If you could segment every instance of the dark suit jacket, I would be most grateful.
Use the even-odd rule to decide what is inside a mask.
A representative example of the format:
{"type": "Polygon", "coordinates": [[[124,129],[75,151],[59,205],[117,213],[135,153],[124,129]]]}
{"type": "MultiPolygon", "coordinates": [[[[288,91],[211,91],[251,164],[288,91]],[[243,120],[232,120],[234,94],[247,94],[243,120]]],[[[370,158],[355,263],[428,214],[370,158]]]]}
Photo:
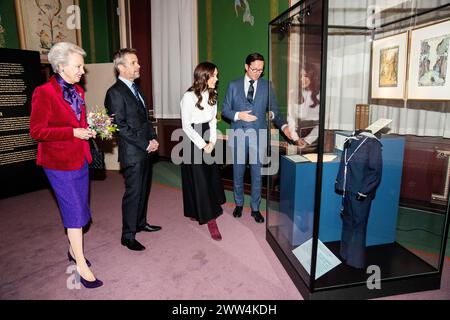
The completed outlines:
{"type": "Polygon", "coordinates": [[[357,140],[352,140],[351,143],[347,144],[342,155],[339,169],[335,185],[336,190],[340,191],[344,191],[356,194],[359,192],[368,196],[373,199],[375,196],[376,190],[381,181],[382,171],[382,147],[381,143],[378,139],[369,137],[365,140],[366,136],[359,135],[357,140]],[[347,150],[347,161],[349,158],[347,169],[347,175],[345,175],[345,150],[347,150]]]}
{"type": "MultiPolygon", "coordinates": [[[[109,114],[113,115],[119,130],[119,161],[123,166],[131,165],[150,158],[151,156],[146,150],[149,145],[149,141],[156,138],[156,134],[148,118],[147,112],[137,100],[132,92],[123,81],[118,79],[116,83],[108,89],[105,99],[105,106],[108,110],[109,114]]],[[[147,107],[146,98],[141,94],[147,107]]]]}
{"type": "MultiPolygon", "coordinates": [[[[76,117],[69,103],[64,100],[61,87],[53,76],[48,82],[36,88],[33,93],[32,100],[32,108],[30,120],[30,134],[32,138],[38,141],[37,160],[37,164],[47,168],[61,170],[76,170],[81,168],[86,160],[90,163],[92,160],[88,141],[74,137],[73,128],[87,128],[88,126],[86,119],[86,109],[84,105],[80,106],[82,111],[80,121],[76,117]]],[[[84,92],[80,86],[75,85],[76,90],[84,100],[84,92]]]]}

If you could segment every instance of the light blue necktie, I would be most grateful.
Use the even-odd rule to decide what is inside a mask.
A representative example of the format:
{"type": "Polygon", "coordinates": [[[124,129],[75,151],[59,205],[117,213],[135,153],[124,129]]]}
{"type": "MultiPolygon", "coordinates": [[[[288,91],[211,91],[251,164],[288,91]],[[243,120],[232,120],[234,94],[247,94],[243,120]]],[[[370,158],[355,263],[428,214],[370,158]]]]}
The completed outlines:
{"type": "Polygon", "coordinates": [[[137,86],[135,83],[132,83],[132,86],[133,92],[139,104],[141,105],[145,108],[144,104],[143,104],[141,99],[140,96],[137,86]]]}

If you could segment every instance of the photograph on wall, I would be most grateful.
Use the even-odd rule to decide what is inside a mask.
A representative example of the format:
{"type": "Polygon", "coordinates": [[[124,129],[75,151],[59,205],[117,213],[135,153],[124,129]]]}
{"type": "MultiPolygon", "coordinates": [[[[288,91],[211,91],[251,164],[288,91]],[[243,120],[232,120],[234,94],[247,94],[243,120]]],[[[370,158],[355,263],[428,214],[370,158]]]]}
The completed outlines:
{"type": "Polygon", "coordinates": [[[407,33],[405,32],[400,34],[380,39],[374,40],[372,47],[372,99],[404,99],[407,53],[407,33]]]}
{"type": "Polygon", "coordinates": [[[4,48],[6,47],[5,34],[6,31],[3,25],[2,24],[2,18],[0,14],[0,48],[4,48]]]}
{"type": "Polygon", "coordinates": [[[411,34],[411,51],[409,75],[408,96],[409,99],[425,100],[445,100],[450,99],[450,66],[448,63],[448,57],[450,41],[450,20],[433,25],[413,30],[411,34]]]}
{"type": "Polygon", "coordinates": [[[50,49],[55,43],[65,41],[81,45],[81,38],[78,0],[37,0],[33,1],[25,0],[15,0],[15,4],[18,27],[19,39],[21,49],[40,51],[41,59],[45,59],[50,49]]]}

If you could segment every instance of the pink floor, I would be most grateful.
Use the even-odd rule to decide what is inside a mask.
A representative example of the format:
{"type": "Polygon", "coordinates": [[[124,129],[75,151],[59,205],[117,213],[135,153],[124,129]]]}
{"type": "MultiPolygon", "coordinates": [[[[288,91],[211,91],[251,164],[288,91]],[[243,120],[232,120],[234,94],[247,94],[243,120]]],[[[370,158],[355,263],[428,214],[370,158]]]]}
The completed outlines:
{"type": "MultiPolygon", "coordinates": [[[[109,172],[106,181],[92,181],[91,204],[93,215],[93,224],[85,236],[87,258],[92,261],[94,274],[106,284],[102,287],[94,290],[66,288],[73,270],[66,259],[67,241],[60,220],[56,203],[47,189],[11,198],[0,200],[1,223],[0,228],[0,299],[202,299],[241,300],[245,299],[298,300],[302,298],[266,241],[264,224],[256,224],[247,210],[241,219],[232,218],[233,205],[224,205],[224,214],[217,220],[224,239],[220,242],[213,241],[210,237],[206,226],[201,226],[183,217],[181,190],[154,184],[149,201],[149,223],[163,226],[163,230],[155,233],[139,233],[137,239],[148,248],[141,252],[131,251],[120,245],[121,223],[121,199],[123,192],[123,179],[117,172],[109,172]]],[[[447,257],[440,290],[388,297],[387,299],[450,299],[450,263],[447,257]]]]}

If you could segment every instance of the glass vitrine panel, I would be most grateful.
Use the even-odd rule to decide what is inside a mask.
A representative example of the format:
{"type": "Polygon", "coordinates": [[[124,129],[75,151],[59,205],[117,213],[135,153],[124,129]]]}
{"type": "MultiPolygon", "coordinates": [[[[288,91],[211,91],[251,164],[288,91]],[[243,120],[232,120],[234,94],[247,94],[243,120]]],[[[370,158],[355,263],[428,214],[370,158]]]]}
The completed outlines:
{"type": "Polygon", "coordinates": [[[440,273],[448,231],[448,201],[450,169],[450,105],[446,85],[450,89],[450,68],[447,61],[450,37],[450,1],[344,1],[302,0],[269,24],[270,51],[269,75],[281,112],[285,114],[290,136],[280,136],[273,130],[271,146],[279,160],[279,169],[268,181],[268,215],[267,230],[290,265],[312,292],[365,285],[371,275],[377,274],[379,282],[440,273]],[[311,265],[317,267],[311,273],[311,265]]]}

